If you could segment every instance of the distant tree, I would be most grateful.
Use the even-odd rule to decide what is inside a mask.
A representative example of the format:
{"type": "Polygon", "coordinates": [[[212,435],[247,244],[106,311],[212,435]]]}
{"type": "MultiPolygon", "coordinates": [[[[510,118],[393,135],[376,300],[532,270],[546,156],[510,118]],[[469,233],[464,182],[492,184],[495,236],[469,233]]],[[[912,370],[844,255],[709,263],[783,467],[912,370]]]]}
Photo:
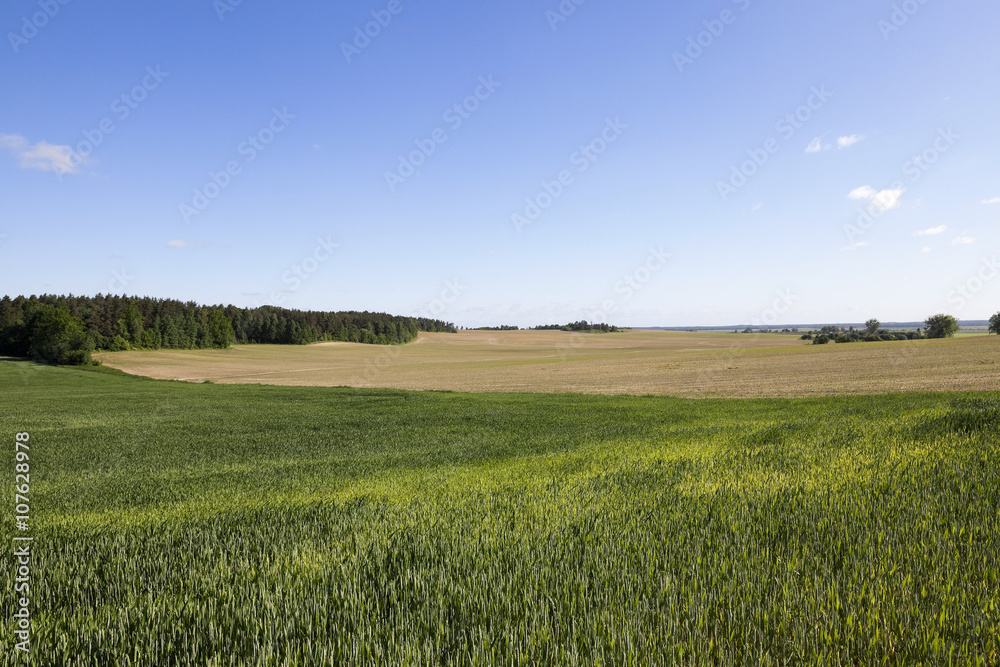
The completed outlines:
{"type": "Polygon", "coordinates": [[[813,343],[814,345],[829,344],[830,342],[830,337],[825,334],[820,334],[814,338],[813,343]]]}
{"type": "Polygon", "coordinates": [[[989,321],[990,324],[989,329],[989,333],[1000,334],[1000,311],[991,317],[989,321]]]}
{"type": "Polygon", "coordinates": [[[882,326],[879,320],[874,318],[869,320],[865,322],[867,333],[873,335],[878,333],[882,326]]]}
{"type": "Polygon", "coordinates": [[[959,329],[958,321],[952,316],[944,314],[938,314],[930,317],[925,320],[927,338],[951,338],[959,329]]]}

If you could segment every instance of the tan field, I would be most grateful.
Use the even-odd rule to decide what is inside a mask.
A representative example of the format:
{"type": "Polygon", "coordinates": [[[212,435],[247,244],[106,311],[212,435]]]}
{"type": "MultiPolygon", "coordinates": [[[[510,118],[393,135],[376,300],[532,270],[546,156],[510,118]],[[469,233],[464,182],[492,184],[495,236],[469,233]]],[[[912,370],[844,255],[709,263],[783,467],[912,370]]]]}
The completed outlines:
{"type": "Polygon", "coordinates": [[[790,335],[741,335],[725,333],[682,333],[639,330],[616,334],[577,334],[557,331],[463,332],[456,334],[421,334],[415,342],[404,346],[374,346],[346,343],[324,343],[306,346],[238,345],[230,350],[173,350],[102,353],[97,355],[105,365],[130,373],[157,378],[200,382],[319,386],[340,386],[476,392],[572,392],[602,394],[651,394],[690,397],[791,397],[935,390],[1000,390],[1000,337],[975,336],[946,340],[814,345],[790,335]]]}

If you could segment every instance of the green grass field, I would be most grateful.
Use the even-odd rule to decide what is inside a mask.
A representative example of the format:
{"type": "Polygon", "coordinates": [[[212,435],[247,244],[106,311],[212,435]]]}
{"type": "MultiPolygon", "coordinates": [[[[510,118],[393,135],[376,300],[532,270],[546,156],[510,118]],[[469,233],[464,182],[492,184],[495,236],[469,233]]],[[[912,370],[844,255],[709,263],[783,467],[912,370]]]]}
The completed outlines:
{"type": "MultiPolygon", "coordinates": [[[[9,546],[13,535],[14,434],[29,431],[34,560],[32,564],[33,665],[319,665],[1000,664],[1000,393],[933,393],[799,399],[689,400],[675,398],[554,394],[469,394],[362,389],[192,384],[0,360],[0,404],[9,509],[2,536],[9,546]]],[[[13,567],[4,567],[0,622],[7,644],[0,663],[13,664],[13,567]]]]}

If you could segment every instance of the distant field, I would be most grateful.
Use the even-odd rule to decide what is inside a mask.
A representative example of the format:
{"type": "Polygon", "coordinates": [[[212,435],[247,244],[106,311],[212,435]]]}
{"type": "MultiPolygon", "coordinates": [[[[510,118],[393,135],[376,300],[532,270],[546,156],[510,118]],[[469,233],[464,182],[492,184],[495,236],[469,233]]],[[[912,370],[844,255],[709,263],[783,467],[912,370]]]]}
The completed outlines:
{"type": "MultiPolygon", "coordinates": [[[[161,382],[114,373],[0,360],[0,430],[9,441],[2,456],[8,513],[0,532],[10,551],[15,530],[14,433],[30,432],[31,547],[32,664],[77,666],[298,665],[412,666],[593,665],[1000,664],[1000,467],[1000,392],[699,401],[660,397],[422,392],[161,382]]],[[[0,630],[12,665],[15,564],[2,568],[0,630]]]]}
{"type": "Polygon", "coordinates": [[[1000,337],[976,336],[944,340],[814,345],[790,335],[758,335],[641,331],[613,334],[575,334],[561,331],[463,332],[456,334],[422,334],[416,342],[398,348],[334,342],[308,346],[237,346],[231,350],[118,352],[97,355],[108,366],[142,376],[200,382],[468,391],[567,392],[595,394],[646,394],[688,397],[792,397],[939,390],[1000,390],[1000,337]]]}

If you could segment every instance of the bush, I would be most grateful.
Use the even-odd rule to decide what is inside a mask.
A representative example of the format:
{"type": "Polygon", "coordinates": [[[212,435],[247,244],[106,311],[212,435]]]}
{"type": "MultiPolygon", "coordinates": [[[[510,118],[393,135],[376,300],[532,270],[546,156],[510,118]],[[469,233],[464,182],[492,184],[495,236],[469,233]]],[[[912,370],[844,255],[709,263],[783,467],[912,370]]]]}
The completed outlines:
{"type": "Polygon", "coordinates": [[[47,304],[35,308],[28,318],[27,329],[30,341],[28,348],[29,355],[39,362],[61,365],[84,365],[90,363],[93,340],[88,337],[81,322],[71,316],[68,309],[64,307],[58,308],[47,304]]]}
{"type": "Polygon", "coordinates": [[[825,334],[820,334],[814,338],[813,343],[815,345],[827,344],[830,342],[830,338],[825,334]]]}
{"type": "Polygon", "coordinates": [[[808,333],[807,333],[801,336],[800,340],[812,340],[813,338],[812,334],[808,333]]]}

